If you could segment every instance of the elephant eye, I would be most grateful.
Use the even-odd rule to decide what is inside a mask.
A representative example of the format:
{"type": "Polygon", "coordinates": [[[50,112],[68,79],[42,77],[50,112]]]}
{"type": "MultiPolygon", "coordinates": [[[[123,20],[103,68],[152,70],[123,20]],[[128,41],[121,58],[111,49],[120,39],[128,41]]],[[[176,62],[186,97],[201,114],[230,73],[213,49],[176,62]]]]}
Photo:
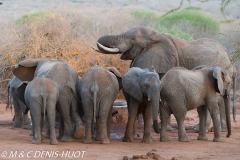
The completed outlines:
{"type": "Polygon", "coordinates": [[[132,37],[132,40],[135,40],[135,37],[132,37]]]}
{"type": "Polygon", "coordinates": [[[145,87],[149,87],[149,84],[145,83],[144,84],[145,87]]]}

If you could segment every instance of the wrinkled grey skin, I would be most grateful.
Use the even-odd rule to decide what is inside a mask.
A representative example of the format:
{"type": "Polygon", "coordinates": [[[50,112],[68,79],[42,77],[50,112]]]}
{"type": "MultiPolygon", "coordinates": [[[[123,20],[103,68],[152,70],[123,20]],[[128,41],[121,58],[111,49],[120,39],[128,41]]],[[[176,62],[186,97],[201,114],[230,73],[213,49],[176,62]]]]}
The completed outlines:
{"type": "MultiPolygon", "coordinates": [[[[221,126],[222,131],[226,131],[225,132],[227,131],[226,116],[225,111],[224,100],[222,96],[220,96],[220,99],[218,103],[219,108],[220,112],[221,126]]],[[[211,122],[211,116],[208,110],[207,109],[207,113],[206,126],[209,126],[211,122]]],[[[203,68],[209,67],[210,66],[202,65],[200,66],[198,66],[192,69],[193,70],[199,70],[203,68]]],[[[192,128],[197,132],[199,132],[199,122],[197,125],[192,128]]],[[[212,127],[211,126],[210,131],[214,131],[214,128],[212,127]]],[[[209,130],[207,127],[206,131],[208,132],[209,130]]]]}
{"type": "Polygon", "coordinates": [[[14,108],[14,116],[13,120],[14,122],[13,126],[16,127],[21,127],[25,129],[31,129],[32,127],[30,123],[30,120],[28,116],[28,112],[29,110],[24,103],[18,97],[18,96],[22,96],[24,93],[24,89],[22,93],[17,94],[17,88],[23,83],[17,77],[13,76],[13,78],[9,81],[8,86],[8,103],[6,108],[9,109],[9,108],[12,109],[11,98],[12,96],[14,108]],[[11,97],[10,98],[9,91],[11,95],[11,97]]]}
{"type": "Polygon", "coordinates": [[[168,139],[166,128],[167,124],[167,120],[172,113],[175,117],[178,124],[178,141],[189,141],[188,137],[185,130],[184,121],[187,111],[197,108],[198,113],[200,121],[199,126],[199,133],[198,140],[207,140],[206,133],[206,124],[207,108],[211,115],[213,121],[214,133],[214,142],[222,142],[220,116],[218,104],[221,96],[223,96],[225,104],[226,119],[228,132],[227,137],[231,135],[230,107],[230,83],[231,79],[227,71],[218,67],[207,68],[203,68],[199,70],[192,71],[186,69],[182,67],[177,67],[169,70],[161,80],[161,100],[160,111],[162,126],[160,134],[160,141],[167,141],[168,139]]]}
{"type": "Polygon", "coordinates": [[[123,139],[124,142],[133,142],[133,136],[135,119],[138,113],[142,113],[143,114],[144,122],[144,132],[143,136],[142,143],[150,143],[152,142],[151,135],[151,125],[153,120],[154,131],[158,133],[159,132],[158,125],[158,115],[160,96],[160,82],[159,75],[155,72],[151,72],[147,69],[142,69],[137,67],[133,67],[124,75],[122,81],[124,93],[125,92],[130,96],[125,96],[128,103],[129,103],[128,110],[129,111],[128,120],[126,128],[125,135],[123,139]]]}
{"type": "MultiPolygon", "coordinates": [[[[170,69],[174,67],[181,66],[190,69],[200,65],[207,65],[212,67],[216,67],[218,66],[224,69],[227,69],[232,79],[233,85],[233,95],[235,98],[235,84],[236,70],[234,65],[231,61],[228,51],[222,45],[216,41],[206,38],[193,41],[189,42],[170,35],[157,32],[149,28],[143,27],[136,27],[118,35],[108,35],[100,37],[97,41],[97,46],[100,52],[107,54],[122,54],[121,57],[122,60],[132,60],[131,67],[135,67],[146,68],[151,69],[151,66],[154,66],[155,70],[160,76],[161,79],[165,73],[170,69]],[[100,45],[102,45],[108,48],[105,48],[100,45]]],[[[235,113],[235,107],[233,103],[233,110],[235,113]]],[[[221,111],[225,111],[222,108],[221,111]]],[[[225,122],[223,125],[227,123],[225,122]]]]}
{"type": "Polygon", "coordinates": [[[27,106],[29,107],[31,115],[33,127],[32,126],[33,137],[32,142],[33,144],[37,144],[41,143],[42,139],[42,128],[43,124],[42,123],[44,119],[45,121],[45,115],[47,115],[47,120],[49,125],[50,137],[50,144],[55,145],[53,144],[58,144],[58,142],[56,138],[55,128],[55,124],[56,106],[58,100],[59,94],[58,88],[57,86],[51,79],[43,77],[39,77],[35,78],[30,82],[28,84],[25,91],[24,98],[27,106]]]}
{"type": "Polygon", "coordinates": [[[72,141],[74,137],[76,138],[80,138],[84,136],[84,128],[80,117],[78,113],[78,105],[80,105],[78,98],[77,87],[78,79],[78,75],[75,69],[64,61],[62,60],[53,60],[45,59],[41,60],[37,59],[28,59],[23,61],[22,61],[17,65],[13,71],[14,75],[22,81],[32,81],[34,77],[40,77],[44,76],[52,80],[58,86],[59,92],[58,105],[59,105],[58,109],[62,117],[62,120],[64,128],[60,128],[60,130],[58,138],[61,138],[61,141],[72,141]],[[73,134],[73,130],[71,121],[71,117],[76,124],[75,134],[73,134]]]}
{"type": "Polygon", "coordinates": [[[114,68],[107,68],[99,66],[92,66],[88,71],[84,73],[79,83],[79,89],[82,101],[84,112],[86,119],[86,129],[84,143],[92,143],[92,138],[93,122],[97,122],[97,135],[96,140],[101,140],[101,143],[105,144],[106,143],[110,143],[110,127],[112,115],[112,108],[113,104],[117,97],[118,93],[121,88],[121,76],[119,72],[114,68]]]}

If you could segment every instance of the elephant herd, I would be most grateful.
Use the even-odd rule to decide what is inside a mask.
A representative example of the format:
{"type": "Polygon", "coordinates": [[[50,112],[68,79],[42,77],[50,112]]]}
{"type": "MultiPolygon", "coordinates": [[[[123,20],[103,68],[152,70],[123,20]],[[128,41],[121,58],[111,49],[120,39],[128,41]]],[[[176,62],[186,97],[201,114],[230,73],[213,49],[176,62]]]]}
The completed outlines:
{"type": "MultiPolygon", "coordinates": [[[[197,108],[200,120],[197,129],[199,133],[198,140],[207,140],[206,133],[210,119],[209,114],[213,120],[214,136],[213,141],[222,141],[221,131],[228,131],[227,137],[231,136],[230,105],[230,89],[232,83],[233,89],[233,93],[235,96],[235,84],[236,70],[228,51],[219,43],[210,39],[201,39],[189,42],[170,35],[157,32],[149,28],[143,27],[136,27],[118,35],[108,35],[100,37],[97,41],[97,45],[98,49],[95,50],[104,54],[122,54],[120,59],[127,60],[132,60],[129,70],[122,76],[117,69],[113,67],[93,66],[79,78],[77,72],[73,67],[62,60],[38,59],[27,59],[18,63],[13,71],[14,76],[8,84],[8,88],[13,98],[14,110],[14,126],[18,127],[22,126],[28,129],[32,128],[31,135],[33,135],[32,143],[41,143],[43,137],[41,132],[44,121],[47,129],[45,137],[50,137],[50,144],[58,144],[57,138],[63,141],[71,141],[75,138],[84,138],[84,143],[91,143],[94,138],[102,143],[110,143],[110,127],[112,115],[112,106],[117,97],[119,90],[123,91],[128,107],[128,121],[123,142],[132,142],[134,135],[134,124],[137,114],[142,113],[144,120],[144,132],[142,140],[143,143],[152,143],[151,130],[152,125],[156,133],[160,133],[160,141],[168,141],[167,130],[169,126],[170,115],[173,114],[177,120],[179,141],[189,141],[184,125],[184,119],[187,111],[197,108]],[[58,137],[56,137],[55,130],[55,120],[56,110],[60,113],[61,117],[60,127],[58,137]],[[31,127],[28,115],[29,109],[33,126],[31,127]],[[161,122],[161,130],[158,124],[158,116],[160,116],[161,122]],[[82,119],[84,115],[86,122],[85,128],[82,119]],[[72,120],[76,126],[72,126],[72,120]]],[[[235,116],[236,110],[233,102],[233,117],[235,122],[235,116]]]]}

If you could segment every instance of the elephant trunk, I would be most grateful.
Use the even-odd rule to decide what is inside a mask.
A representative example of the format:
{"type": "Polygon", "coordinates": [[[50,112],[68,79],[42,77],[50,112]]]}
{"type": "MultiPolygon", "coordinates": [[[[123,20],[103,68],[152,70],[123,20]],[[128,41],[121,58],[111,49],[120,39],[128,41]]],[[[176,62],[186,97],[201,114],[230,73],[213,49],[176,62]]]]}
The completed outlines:
{"type": "Polygon", "coordinates": [[[123,36],[119,35],[108,35],[100,37],[97,41],[97,46],[100,51],[106,54],[120,54],[121,52],[116,46],[121,43],[122,38],[121,37],[123,36]]]}
{"type": "Polygon", "coordinates": [[[156,96],[160,94],[157,94],[154,96],[155,97],[151,99],[152,109],[153,126],[154,130],[156,133],[161,133],[159,132],[158,121],[158,117],[159,103],[159,98],[156,98],[161,96],[156,96]]]}
{"type": "Polygon", "coordinates": [[[225,107],[226,119],[228,134],[226,136],[227,138],[230,137],[231,133],[231,128],[230,113],[230,96],[228,95],[224,95],[223,99],[224,98],[225,107]]]}
{"type": "Polygon", "coordinates": [[[233,78],[233,105],[232,109],[233,117],[234,122],[236,123],[236,113],[235,100],[235,94],[236,86],[235,88],[236,80],[236,74],[234,74],[232,80],[233,78]]]}

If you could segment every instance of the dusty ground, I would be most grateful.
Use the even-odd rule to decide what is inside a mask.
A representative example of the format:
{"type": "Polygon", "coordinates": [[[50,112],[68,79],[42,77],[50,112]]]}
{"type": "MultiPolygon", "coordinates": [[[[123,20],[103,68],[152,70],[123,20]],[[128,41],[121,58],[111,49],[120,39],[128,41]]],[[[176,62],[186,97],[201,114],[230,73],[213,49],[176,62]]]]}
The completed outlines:
{"type": "Polygon", "coordinates": [[[153,152],[159,155],[164,159],[170,159],[174,157],[179,160],[194,159],[211,159],[224,160],[228,159],[235,160],[240,159],[240,127],[239,123],[240,119],[240,103],[238,103],[237,120],[238,123],[232,123],[232,134],[230,138],[225,138],[226,133],[223,132],[224,142],[217,143],[212,141],[213,137],[213,133],[207,133],[209,141],[198,141],[197,138],[198,133],[194,133],[192,128],[198,121],[196,111],[190,111],[187,115],[185,123],[187,131],[191,141],[186,143],[177,141],[177,135],[176,122],[172,115],[172,121],[171,123],[175,130],[168,132],[170,140],[169,142],[159,142],[159,135],[152,131],[154,142],[150,144],[145,144],[141,143],[141,140],[143,132],[143,124],[137,124],[137,133],[140,137],[135,138],[133,143],[122,142],[121,140],[124,133],[126,124],[113,124],[111,127],[111,143],[105,145],[95,142],[92,144],[85,144],[81,142],[83,140],[76,140],[73,142],[59,142],[59,144],[54,146],[49,144],[49,139],[44,139],[43,143],[39,145],[31,144],[32,137],[28,135],[29,131],[21,128],[13,128],[11,121],[13,116],[11,112],[5,110],[5,104],[0,104],[0,128],[1,132],[0,137],[0,159],[44,159],[40,156],[50,159],[57,159],[53,157],[58,156],[59,159],[82,159],[91,160],[95,159],[102,160],[120,160],[124,156],[132,157],[134,155],[146,155],[147,152],[153,152]],[[47,155],[44,151],[48,151],[51,156],[47,155]],[[77,158],[71,157],[73,152],[77,158]]]}

